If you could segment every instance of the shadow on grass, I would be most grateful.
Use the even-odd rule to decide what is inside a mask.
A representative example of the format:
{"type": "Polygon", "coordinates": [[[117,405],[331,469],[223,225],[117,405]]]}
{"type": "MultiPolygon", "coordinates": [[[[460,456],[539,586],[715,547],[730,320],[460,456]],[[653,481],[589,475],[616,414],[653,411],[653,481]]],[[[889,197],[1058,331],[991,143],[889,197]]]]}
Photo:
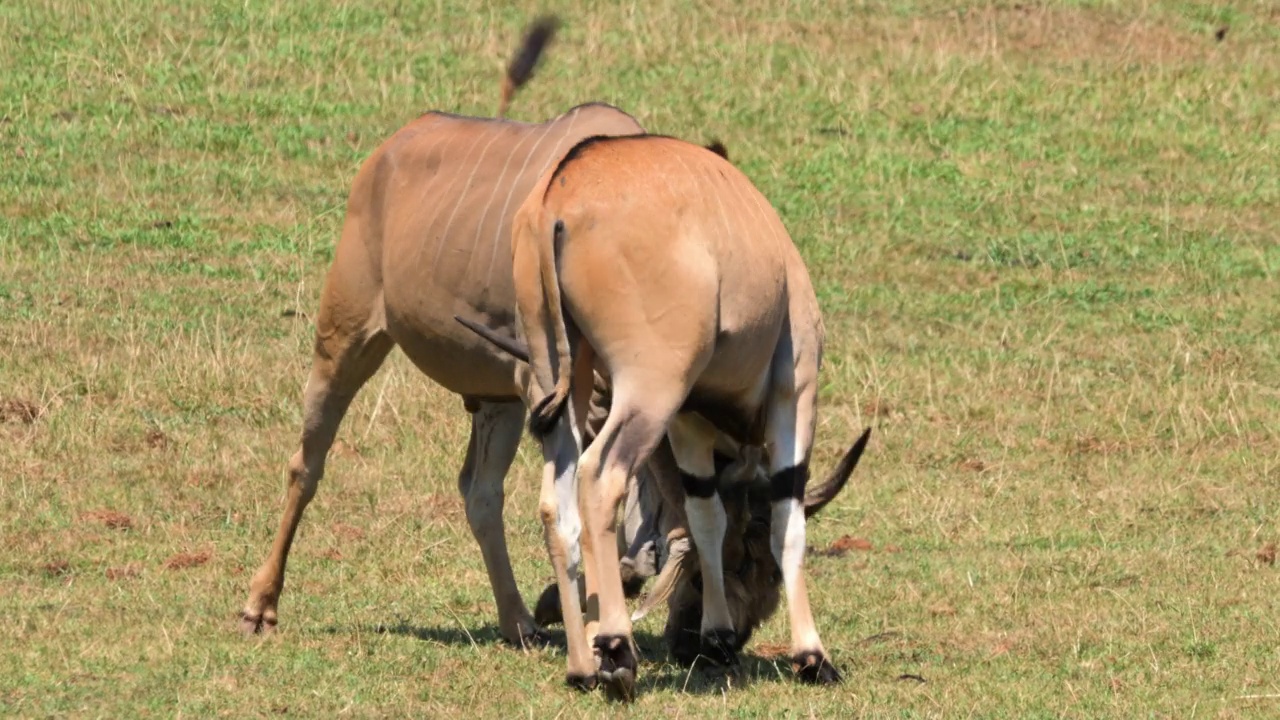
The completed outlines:
{"type": "MultiPolygon", "coordinates": [[[[789,664],[785,659],[763,657],[747,653],[740,654],[737,666],[730,669],[722,668],[708,662],[700,661],[691,668],[679,665],[668,654],[665,642],[660,635],[639,631],[633,634],[642,661],[636,689],[641,693],[656,691],[698,694],[715,694],[745,687],[761,682],[792,682],[789,664]]],[[[328,626],[318,632],[330,635],[343,635],[358,631],[407,637],[429,642],[458,646],[501,646],[518,649],[503,638],[499,626],[491,623],[474,628],[456,626],[418,626],[402,620],[394,623],[365,625],[358,628],[347,626],[328,626]]],[[[563,630],[544,629],[548,640],[543,646],[533,645],[528,649],[554,648],[562,653],[566,646],[563,630]]]]}

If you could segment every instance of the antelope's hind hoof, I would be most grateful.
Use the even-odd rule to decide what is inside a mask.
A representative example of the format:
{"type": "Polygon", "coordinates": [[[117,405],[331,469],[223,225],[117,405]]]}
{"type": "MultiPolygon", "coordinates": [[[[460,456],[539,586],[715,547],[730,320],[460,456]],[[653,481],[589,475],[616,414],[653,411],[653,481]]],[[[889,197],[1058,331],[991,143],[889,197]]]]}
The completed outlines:
{"type": "Polygon", "coordinates": [[[247,613],[242,613],[239,624],[239,628],[242,634],[248,637],[259,635],[269,635],[276,629],[277,621],[275,617],[264,615],[260,615],[254,616],[247,613]]]}
{"type": "Polygon", "coordinates": [[[824,654],[817,652],[804,652],[792,657],[792,668],[799,680],[807,684],[816,684],[829,685],[841,682],[841,675],[824,654]]]}
{"type": "Polygon", "coordinates": [[[597,636],[594,644],[600,663],[598,676],[611,700],[630,702],[635,698],[637,659],[628,638],[621,636],[597,636]]]}

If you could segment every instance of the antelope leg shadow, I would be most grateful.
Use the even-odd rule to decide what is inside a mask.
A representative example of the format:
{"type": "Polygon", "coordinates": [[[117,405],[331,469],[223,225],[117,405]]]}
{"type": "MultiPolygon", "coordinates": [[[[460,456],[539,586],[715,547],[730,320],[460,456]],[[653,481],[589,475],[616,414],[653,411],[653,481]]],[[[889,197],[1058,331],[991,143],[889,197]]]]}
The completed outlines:
{"type": "MultiPolygon", "coordinates": [[[[692,668],[682,666],[669,656],[663,636],[636,630],[633,636],[640,653],[641,663],[637,690],[643,694],[654,690],[696,694],[717,694],[763,682],[794,682],[789,661],[783,657],[765,657],[752,654],[748,648],[739,653],[736,667],[725,669],[699,658],[692,668]]],[[[511,646],[503,639],[499,626],[491,623],[465,628],[456,624],[435,626],[416,625],[401,619],[390,623],[358,625],[336,625],[323,628],[317,632],[329,635],[344,635],[358,633],[395,635],[448,646],[511,646]]],[[[548,647],[565,648],[564,631],[547,629],[550,640],[548,647]]]]}

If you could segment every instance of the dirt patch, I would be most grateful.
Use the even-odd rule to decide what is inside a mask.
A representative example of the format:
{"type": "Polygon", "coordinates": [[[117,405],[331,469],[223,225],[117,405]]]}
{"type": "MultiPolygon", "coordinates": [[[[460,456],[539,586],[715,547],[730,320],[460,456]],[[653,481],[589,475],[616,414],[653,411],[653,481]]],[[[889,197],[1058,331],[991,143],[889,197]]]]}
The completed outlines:
{"type": "Polygon", "coordinates": [[[153,449],[163,449],[168,447],[170,443],[168,436],[163,432],[158,429],[152,428],[145,435],[144,439],[147,446],[153,449]]]}
{"type": "Polygon", "coordinates": [[[100,523],[111,529],[120,530],[128,530],[133,527],[134,521],[126,514],[107,509],[100,509],[82,513],[79,518],[83,521],[100,523]]]}
{"type": "Polygon", "coordinates": [[[332,531],[339,537],[345,540],[352,541],[357,541],[365,538],[365,531],[360,528],[340,523],[335,523],[332,527],[332,531]]]}
{"type": "Polygon", "coordinates": [[[465,503],[459,495],[454,493],[431,493],[424,498],[429,517],[440,519],[448,519],[460,517],[465,511],[465,503]]]}
{"type": "Polygon", "coordinates": [[[864,415],[877,418],[887,418],[891,416],[893,412],[893,408],[888,402],[881,398],[876,399],[865,402],[862,407],[862,411],[864,415]]]}
{"type": "Polygon", "coordinates": [[[1276,561],[1277,551],[1277,544],[1273,542],[1266,544],[1256,552],[1255,556],[1258,561],[1269,566],[1274,566],[1276,561]]]}
{"type": "Polygon", "coordinates": [[[14,423],[30,425],[34,423],[43,413],[42,409],[37,405],[29,401],[21,399],[6,399],[0,401],[0,423],[14,423]]]}
{"type": "Polygon", "coordinates": [[[43,564],[40,568],[43,574],[51,578],[56,578],[65,576],[70,574],[71,570],[71,566],[69,562],[65,560],[55,560],[43,564]]]}
{"type": "Polygon", "coordinates": [[[201,566],[207,563],[212,557],[212,553],[206,550],[189,553],[180,553],[176,554],[165,561],[164,567],[169,570],[182,570],[201,566]]]}
{"type": "Polygon", "coordinates": [[[848,535],[843,535],[826,548],[820,550],[812,548],[809,549],[812,554],[827,557],[840,557],[852,550],[865,551],[871,551],[875,548],[872,542],[864,538],[855,538],[848,535]]]}

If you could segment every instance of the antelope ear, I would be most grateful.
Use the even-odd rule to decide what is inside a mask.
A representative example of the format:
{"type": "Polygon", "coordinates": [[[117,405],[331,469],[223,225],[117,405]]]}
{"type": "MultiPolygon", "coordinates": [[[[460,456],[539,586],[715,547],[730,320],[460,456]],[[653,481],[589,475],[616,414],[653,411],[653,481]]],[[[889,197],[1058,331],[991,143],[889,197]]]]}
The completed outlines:
{"type": "Polygon", "coordinates": [[[869,426],[853,444],[824,483],[808,492],[805,497],[804,504],[806,517],[812,517],[824,508],[844,487],[857,464],[869,440],[871,429],[869,426]]]}

